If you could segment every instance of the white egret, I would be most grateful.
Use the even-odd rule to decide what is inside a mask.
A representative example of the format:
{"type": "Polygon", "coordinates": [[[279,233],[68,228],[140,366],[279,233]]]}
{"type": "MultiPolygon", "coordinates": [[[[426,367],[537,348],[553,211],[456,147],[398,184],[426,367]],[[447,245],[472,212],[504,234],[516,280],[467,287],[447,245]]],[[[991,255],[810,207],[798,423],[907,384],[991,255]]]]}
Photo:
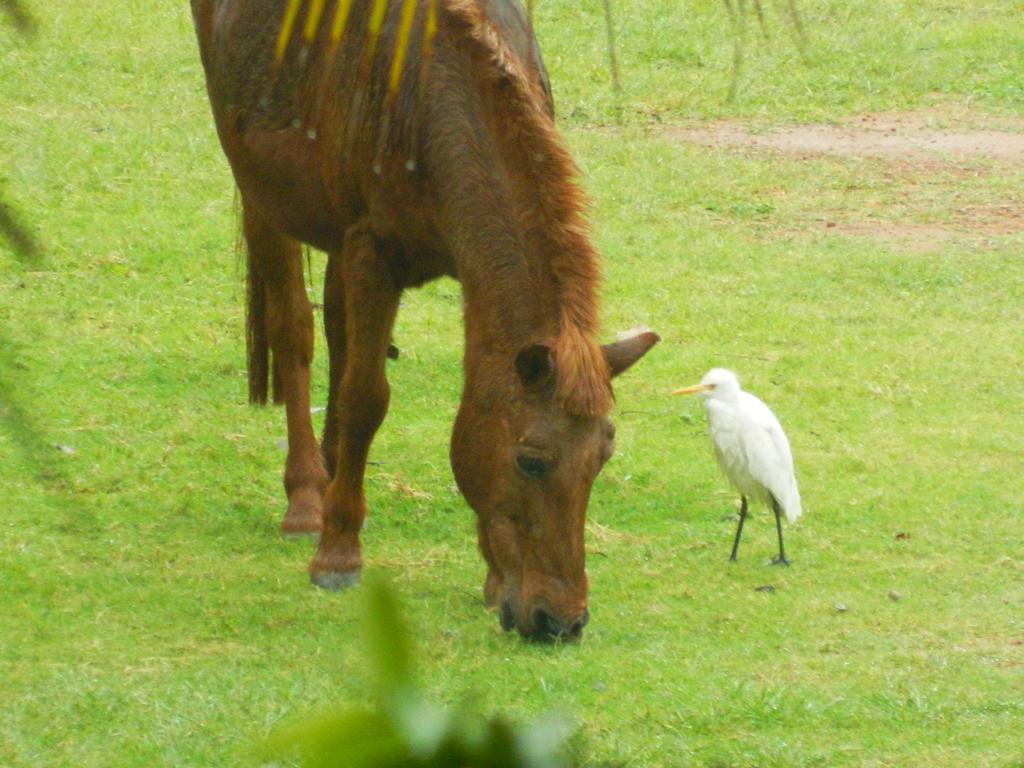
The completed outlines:
{"type": "Polygon", "coordinates": [[[793,460],[788,440],[776,417],[759,398],[742,390],[735,374],[725,369],[713,368],[703,377],[700,384],[677,390],[673,394],[699,394],[702,398],[708,421],[709,431],[718,465],[741,495],[740,516],[730,559],[735,560],[742,530],[747,514],[748,498],[766,503],[775,514],[780,554],[772,563],[788,565],[784,550],[781,520],[783,513],[791,524],[802,515],[801,500],[794,473],[793,460]]]}

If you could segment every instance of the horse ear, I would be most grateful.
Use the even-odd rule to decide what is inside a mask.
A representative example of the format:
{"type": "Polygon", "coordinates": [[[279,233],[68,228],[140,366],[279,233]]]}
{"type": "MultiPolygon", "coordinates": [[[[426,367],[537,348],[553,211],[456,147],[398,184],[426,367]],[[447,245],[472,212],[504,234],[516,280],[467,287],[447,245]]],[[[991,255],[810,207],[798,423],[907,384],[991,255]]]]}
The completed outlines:
{"type": "Polygon", "coordinates": [[[525,347],[517,354],[515,362],[516,370],[521,382],[526,389],[535,389],[546,384],[554,377],[555,367],[551,348],[543,344],[534,344],[525,347]]]}
{"type": "Polygon", "coordinates": [[[612,377],[616,376],[629,368],[660,341],[660,336],[655,332],[645,329],[634,332],[628,332],[617,341],[609,344],[603,345],[602,349],[612,377]]]}

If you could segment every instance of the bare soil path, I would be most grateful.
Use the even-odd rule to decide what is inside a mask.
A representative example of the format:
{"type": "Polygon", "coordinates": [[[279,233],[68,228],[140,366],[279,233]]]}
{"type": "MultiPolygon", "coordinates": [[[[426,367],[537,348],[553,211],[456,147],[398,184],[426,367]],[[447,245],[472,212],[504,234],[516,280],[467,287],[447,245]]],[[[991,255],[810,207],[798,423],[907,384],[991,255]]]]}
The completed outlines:
{"type": "Polygon", "coordinates": [[[795,155],[823,154],[844,157],[878,157],[937,164],[968,159],[987,159],[1024,165],[1024,120],[1012,118],[984,118],[968,113],[934,109],[900,113],[877,113],[860,115],[840,124],[800,125],[774,129],[766,132],[755,132],[737,123],[722,122],[706,126],[675,129],[674,133],[680,140],[709,147],[763,150],[795,155]]]}
{"type": "Polygon", "coordinates": [[[862,114],[836,124],[794,125],[759,130],[743,123],[727,121],[668,129],[673,140],[717,150],[746,153],[768,153],[786,158],[830,158],[839,163],[865,161],[874,164],[880,186],[887,188],[887,200],[869,208],[828,207],[809,213],[809,226],[830,229],[836,234],[898,242],[910,252],[932,252],[952,240],[967,240],[982,247],[996,238],[1024,233],[1024,184],[1009,190],[995,183],[1000,179],[1024,178],[1024,119],[978,114],[964,108],[935,108],[915,111],[862,114]]]}

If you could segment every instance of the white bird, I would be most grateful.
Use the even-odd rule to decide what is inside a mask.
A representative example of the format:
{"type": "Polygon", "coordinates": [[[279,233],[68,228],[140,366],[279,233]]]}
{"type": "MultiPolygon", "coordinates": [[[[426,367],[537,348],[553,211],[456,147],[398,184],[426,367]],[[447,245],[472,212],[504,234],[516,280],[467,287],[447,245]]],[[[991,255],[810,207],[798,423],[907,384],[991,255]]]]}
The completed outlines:
{"type": "Polygon", "coordinates": [[[699,394],[703,400],[710,435],[718,464],[741,496],[740,515],[730,560],[735,560],[747,509],[748,498],[766,503],[774,512],[778,531],[779,553],[773,564],[789,565],[784,552],[781,519],[783,513],[791,524],[803,514],[789,442],[777,418],[759,398],[742,390],[736,374],[721,368],[714,368],[703,377],[700,384],[677,390],[672,394],[699,394]]]}

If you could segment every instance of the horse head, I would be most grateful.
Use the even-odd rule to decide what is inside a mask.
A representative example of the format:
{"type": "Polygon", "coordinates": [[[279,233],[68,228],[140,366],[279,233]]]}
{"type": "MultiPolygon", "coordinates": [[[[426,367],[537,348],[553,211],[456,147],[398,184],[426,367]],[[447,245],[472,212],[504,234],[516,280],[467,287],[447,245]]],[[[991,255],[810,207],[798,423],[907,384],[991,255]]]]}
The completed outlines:
{"type": "MultiPolygon", "coordinates": [[[[585,515],[593,482],[614,451],[615,428],[607,414],[574,414],[558,395],[559,364],[552,344],[534,343],[519,349],[510,365],[498,359],[481,359],[474,381],[466,387],[454,431],[451,452],[452,465],[460,490],[477,514],[479,545],[489,568],[483,591],[488,604],[499,609],[503,629],[516,628],[523,636],[538,639],[578,639],[588,619],[584,542],[585,515]]],[[[659,340],[657,334],[647,331],[601,347],[609,380],[633,364],[659,340]]]]}

